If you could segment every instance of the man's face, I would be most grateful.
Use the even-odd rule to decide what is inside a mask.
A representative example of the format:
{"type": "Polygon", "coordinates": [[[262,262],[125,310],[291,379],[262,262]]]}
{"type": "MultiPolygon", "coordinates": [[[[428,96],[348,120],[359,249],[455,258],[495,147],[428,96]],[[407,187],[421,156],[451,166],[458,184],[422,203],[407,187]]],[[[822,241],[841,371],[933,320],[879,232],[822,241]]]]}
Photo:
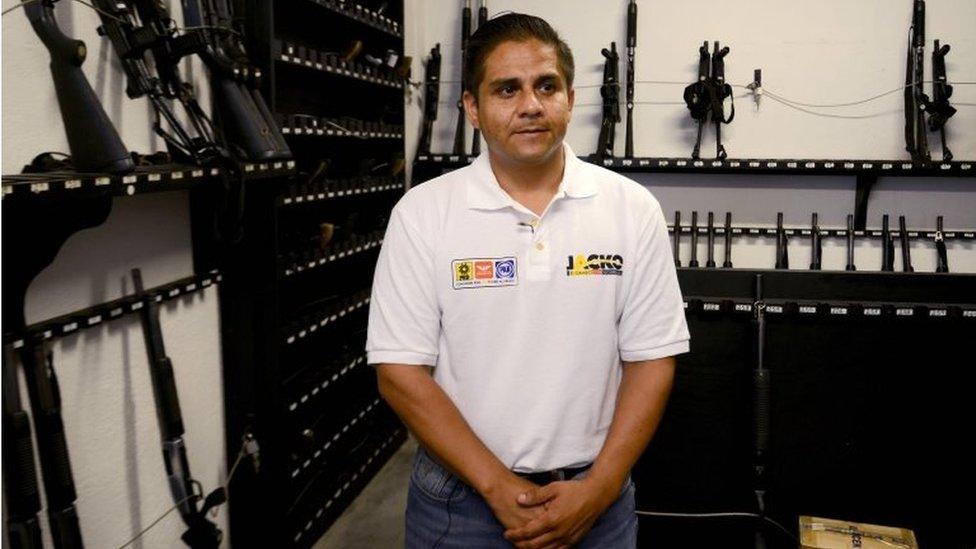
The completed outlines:
{"type": "Polygon", "coordinates": [[[504,42],[496,47],[485,60],[484,77],[479,85],[477,101],[471,93],[464,93],[464,104],[468,118],[476,128],[480,129],[491,152],[511,162],[530,164],[543,163],[559,152],[569,123],[574,99],[574,91],[567,88],[566,81],[558,68],[557,51],[554,47],[533,39],[528,41],[504,42]]]}

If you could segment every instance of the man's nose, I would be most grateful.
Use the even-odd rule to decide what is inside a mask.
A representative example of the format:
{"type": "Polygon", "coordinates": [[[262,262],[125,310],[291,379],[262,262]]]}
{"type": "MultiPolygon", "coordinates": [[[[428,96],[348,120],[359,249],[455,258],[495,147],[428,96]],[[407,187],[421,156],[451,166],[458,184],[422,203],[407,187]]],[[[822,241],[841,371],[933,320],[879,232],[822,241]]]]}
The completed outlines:
{"type": "Polygon", "coordinates": [[[522,93],[522,99],[519,105],[519,115],[525,117],[536,117],[542,114],[542,105],[535,93],[533,89],[526,93],[522,93]]]}

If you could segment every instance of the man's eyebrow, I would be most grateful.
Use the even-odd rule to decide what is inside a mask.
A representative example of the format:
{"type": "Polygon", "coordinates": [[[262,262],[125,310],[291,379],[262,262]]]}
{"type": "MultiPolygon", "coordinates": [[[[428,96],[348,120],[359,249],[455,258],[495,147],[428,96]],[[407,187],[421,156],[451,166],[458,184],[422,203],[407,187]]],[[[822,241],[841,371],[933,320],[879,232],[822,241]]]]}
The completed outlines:
{"type": "MultiPolygon", "coordinates": [[[[497,88],[507,86],[517,86],[523,81],[517,77],[510,77],[508,78],[500,78],[490,81],[488,85],[491,88],[497,88]]],[[[536,84],[554,82],[559,82],[559,74],[555,72],[545,73],[538,76],[534,79],[536,84]]]]}

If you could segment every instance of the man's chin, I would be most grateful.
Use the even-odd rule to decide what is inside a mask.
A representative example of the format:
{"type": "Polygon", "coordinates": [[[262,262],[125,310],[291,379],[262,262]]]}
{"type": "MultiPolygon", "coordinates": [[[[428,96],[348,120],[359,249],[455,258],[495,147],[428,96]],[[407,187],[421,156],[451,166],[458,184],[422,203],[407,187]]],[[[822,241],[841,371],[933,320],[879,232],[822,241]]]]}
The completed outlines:
{"type": "Polygon", "coordinates": [[[508,156],[514,161],[526,164],[541,164],[551,159],[554,153],[559,150],[558,144],[546,143],[545,145],[512,147],[508,152],[508,156]]]}

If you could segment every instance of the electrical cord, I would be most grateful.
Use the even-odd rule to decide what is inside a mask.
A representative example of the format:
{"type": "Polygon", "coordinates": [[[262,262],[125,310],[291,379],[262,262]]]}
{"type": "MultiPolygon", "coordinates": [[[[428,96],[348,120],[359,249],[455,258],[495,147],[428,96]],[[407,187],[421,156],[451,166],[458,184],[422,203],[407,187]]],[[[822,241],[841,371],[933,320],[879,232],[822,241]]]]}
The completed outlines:
{"type": "Polygon", "coordinates": [[[760,519],[771,524],[791,538],[794,542],[799,543],[798,538],[782,525],[776,521],[767,516],[755,513],[743,512],[696,513],[669,513],[663,512],[641,511],[637,510],[636,515],[677,518],[716,518],[739,517],[744,517],[760,519]]]}
{"type": "MultiPolygon", "coordinates": [[[[154,527],[173,511],[189,500],[200,497],[197,493],[184,498],[177,502],[146,527],[126,542],[118,547],[118,549],[124,549],[132,544],[154,527]]],[[[247,440],[245,439],[242,443],[240,450],[222,486],[225,491],[228,495],[224,503],[229,502],[229,485],[239,464],[245,455],[250,455],[247,449],[247,440]]],[[[215,517],[218,508],[211,509],[211,516],[215,517]]]]}

